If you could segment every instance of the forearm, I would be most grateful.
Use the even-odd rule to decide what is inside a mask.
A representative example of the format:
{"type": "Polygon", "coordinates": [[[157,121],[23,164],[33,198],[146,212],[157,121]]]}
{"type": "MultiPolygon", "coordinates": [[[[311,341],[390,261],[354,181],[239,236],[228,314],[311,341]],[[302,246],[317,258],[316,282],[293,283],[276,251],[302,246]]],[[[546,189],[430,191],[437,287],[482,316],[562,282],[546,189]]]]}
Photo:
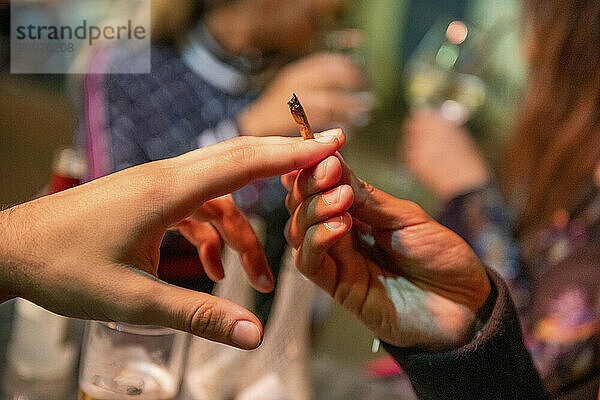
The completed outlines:
{"type": "MultiPolygon", "coordinates": [[[[66,252],[69,247],[64,244],[68,241],[59,234],[59,227],[65,219],[68,219],[70,213],[75,213],[76,204],[71,204],[72,207],[67,209],[55,195],[50,195],[26,202],[0,212],[0,295],[4,301],[14,297],[22,297],[32,301],[37,301],[42,297],[49,294],[45,287],[46,283],[52,280],[52,270],[60,264],[60,260],[66,252]]],[[[73,230],[72,226],[65,231],[73,230]]]]}

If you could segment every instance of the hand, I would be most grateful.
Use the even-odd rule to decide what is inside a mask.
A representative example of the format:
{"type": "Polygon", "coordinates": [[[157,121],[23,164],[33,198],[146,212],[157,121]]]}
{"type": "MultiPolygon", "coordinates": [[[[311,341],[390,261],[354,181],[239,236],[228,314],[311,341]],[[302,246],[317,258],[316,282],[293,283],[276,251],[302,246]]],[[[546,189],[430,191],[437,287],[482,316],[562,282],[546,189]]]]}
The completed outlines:
{"type": "Polygon", "coordinates": [[[293,172],[282,177],[282,182],[289,191],[286,204],[292,215],[285,230],[289,244],[298,249],[296,265],[302,273],[332,296],[337,302],[356,315],[376,336],[393,345],[401,347],[417,347],[428,350],[454,349],[468,342],[477,311],[482,307],[490,293],[490,284],[484,269],[469,246],[457,235],[436,222],[414,203],[394,198],[360,180],[334,155],[312,168],[293,172]]]}
{"type": "Polygon", "coordinates": [[[290,116],[287,104],[293,92],[298,95],[306,111],[312,127],[325,129],[334,126],[352,126],[367,116],[373,106],[373,99],[367,94],[357,92],[366,90],[366,82],[364,76],[347,56],[331,53],[322,53],[302,59],[283,68],[261,97],[238,115],[238,124],[242,134],[255,136],[266,135],[297,134],[297,128],[290,116]]]}
{"type": "Polygon", "coordinates": [[[179,222],[171,228],[178,231],[191,243],[197,248],[200,261],[208,277],[214,281],[218,281],[224,278],[224,273],[221,250],[223,241],[239,254],[244,268],[253,286],[261,292],[269,292],[273,290],[274,279],[269,268],[265,267],[266,261],[262,247],[257,243],[257,238],[244,214],[240,212],[233,200],[232,195],[228,195],[207,201],[195,210],[191,216],[179,222]]]}
{"type": "MultiPolygon", "coordinates": [[[[230,245],[238,251],[250,281],[256,288],[263,291],[272,289],[273,281],[263,252],[245,217],[226,199],[211,200],[238,189],[254,179],[270,177],[315,164],[338,150],[345,139],[340,130],[334,130],[319,135],[317,140],[304,141],[299,138],[238,138],[176,157],[131,168],[102,178],[72,189],[11,208],[0,213],[0,295],[5,299],[12,296],[23,297],[59,314],[79,318],[157,325],[183,330],[208,339],[247,349],[257,348],[262,339],[262,326],[254,315],[240,306],[216,297],[166,284],[156,278],[161,241],[166,230],[178,226],[189,238],[194,236],[193,229],[198,221],[209,221],[230,245]]],[[[222,273],[219,260],[210,261],[214,254],[204,256],[210,275],[218,279],[222,273]]],[[[197,243],[200,253],[212,251],[197,243]]]]}
{"type": "Polygon", "coordinates": [[[485,184],[489,179],[488,169],[485,163],[468,133],[461,127],[445,119],[438,113],[432,110],[425,109],[416,112],[409,116],[404,127],[404,158],[409,169],[416,177],[444,200],[449,200],[461,194],[485,184]]]}

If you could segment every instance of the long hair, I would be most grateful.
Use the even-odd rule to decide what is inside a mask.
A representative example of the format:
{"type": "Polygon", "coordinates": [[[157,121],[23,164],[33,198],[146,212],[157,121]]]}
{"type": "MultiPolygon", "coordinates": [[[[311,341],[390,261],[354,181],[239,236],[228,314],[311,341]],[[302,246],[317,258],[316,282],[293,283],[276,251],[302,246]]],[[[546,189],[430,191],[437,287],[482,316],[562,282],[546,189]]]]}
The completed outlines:
{"type": "Polygon", "coordinates": [[[596,166],[600,159],[600,0],[527,0],[525,7],[525,23],[531,27],[533,48],[529,84],[516,128],[516,132],[507,150],[503,188],[507,197],[513,200],[520,212],[516,233],[522,235],[532,233],[548,222],[556,210],[572,210],[583,188],[590,184],[596,166]]]}

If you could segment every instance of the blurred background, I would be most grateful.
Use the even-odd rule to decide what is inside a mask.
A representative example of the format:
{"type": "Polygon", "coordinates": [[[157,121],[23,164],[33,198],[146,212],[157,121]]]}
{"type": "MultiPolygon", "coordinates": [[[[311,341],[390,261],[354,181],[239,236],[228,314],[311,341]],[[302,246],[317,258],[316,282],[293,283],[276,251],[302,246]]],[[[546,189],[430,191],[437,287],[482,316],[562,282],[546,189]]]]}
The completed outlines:
{"type": "MultiPolygon", "coordinates": [[[[520,36],[520,3],[515,0],[355,0],[350,2],[349,10],[338,18],[333,29],[322,47],[350,54],[366,73],[369,93],[376,99],[366,118],[349,130],[348,144],[344,151],[345,158],[360,176],[374,185],[394,195],[415,200],[433,213],[438,202],[426,189],[414,180],[404,165],[399,149],[402,144],[402,125],[408,110],[426,105],[439,108],[450,119],[467,126],[493,166],[509,134],[526,73],[518,41],[520,36]],[[359,37],[353,45],[346,49],[344,39],[359,37]]],[[[48,184],[56,151],[65,146],[76,147],[81,124],[81,100],[74,83],[80,76],[58,75],[22,75],[10,73],[8,36],[10,16],[8,5],[0,3],[0,206],[7,207],[33,198],[48,184]]],[[[365,363],[382,355],[372,352],[373,336],[348,314],[332,304],[314,336],[315,351],[327,363],[338,365],[340,369],[356,370],[365,367],[365,363]]],[[[0,325],[5,342],[10,329],[10,315],[3,313],[5,320],[0,325]]]]}
{"type": "MultiPolygon", "coordinates": [[[[405,69],[407,63],[418,51],[419,45],[430,46],[429,51],[436,51],[443,43],[422,43],[427,33],[455,19],[466,21],[478,30],[473,50],[480,59],[472,70],[486,83],[486,98],[482,106],[468,122],[479,139],[486,143],[490,150],[502,144],[508,132],[525,72],[519,49],[519,2],[514,0],[499,2],[488,0],[433,0],[425,2],[402,0],[383,0],[363,1],[351,1],[351,11],[344,19],[342,26],[360,29],[366,38],[362,51],[369,79],[377,96],[378,105],[369,124],[354,134],[357,158],[356,163],[374,166],[367,171],[353,162],[370,180],[399,195],[404,190],[416,190],[410,182],[399,181],[396,145],[401,134],[400,126],[410,102],[407,88],[411,83],[405,69]]],[[[5,4],[1,17],[2,38],[0,42],[2,103],[0,125],[2,144],[0,158],[3,183],[0,187],[0,203],[7,206],[28,200],[48,182],[54,151],[61,146],[71,145],[78,123],[76,111],[77,107],[69,91],[69,77],[62,75],[11,75],[9,67],[9,44],[8,31],[10,12],[5,4]]]]}

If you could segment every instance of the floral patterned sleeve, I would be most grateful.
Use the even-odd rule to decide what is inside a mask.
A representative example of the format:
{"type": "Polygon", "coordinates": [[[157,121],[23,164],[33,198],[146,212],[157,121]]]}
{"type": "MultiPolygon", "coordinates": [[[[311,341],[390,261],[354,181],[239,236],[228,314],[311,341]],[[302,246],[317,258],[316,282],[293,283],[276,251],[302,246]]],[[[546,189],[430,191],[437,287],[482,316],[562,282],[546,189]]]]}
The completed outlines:
{"type": "Polygon", "coordinates": [[[468,242],[483,262],[496,271],[505,279],[518,310],[526,346],[548,390],[557,394],[588,380],[600,371],[600,317],[600,290],[598,286],[600,279],[600,189],[589,195],[575,211],[557,210],[552,223],[524,242],[517,242],[512,233],[512,220],[496,187],[491,184],[457,197],[447,204],[440,217],[440,222],[460,235],[468,242]],[[528,249],[528,263],[524,262],[519,252],[522,245],[528,249]]]}
{"type": "Polygon", "coordinates": [[[513,223],[505,207],[499,191],[493,183],[459,196],[447,203],[439,219],[440,223],[459,234],[473,249],[483,263],[497,272],[506,280],[511,288],[521,276],[519,249],[515,239],[512,234],[513,223]]]}

